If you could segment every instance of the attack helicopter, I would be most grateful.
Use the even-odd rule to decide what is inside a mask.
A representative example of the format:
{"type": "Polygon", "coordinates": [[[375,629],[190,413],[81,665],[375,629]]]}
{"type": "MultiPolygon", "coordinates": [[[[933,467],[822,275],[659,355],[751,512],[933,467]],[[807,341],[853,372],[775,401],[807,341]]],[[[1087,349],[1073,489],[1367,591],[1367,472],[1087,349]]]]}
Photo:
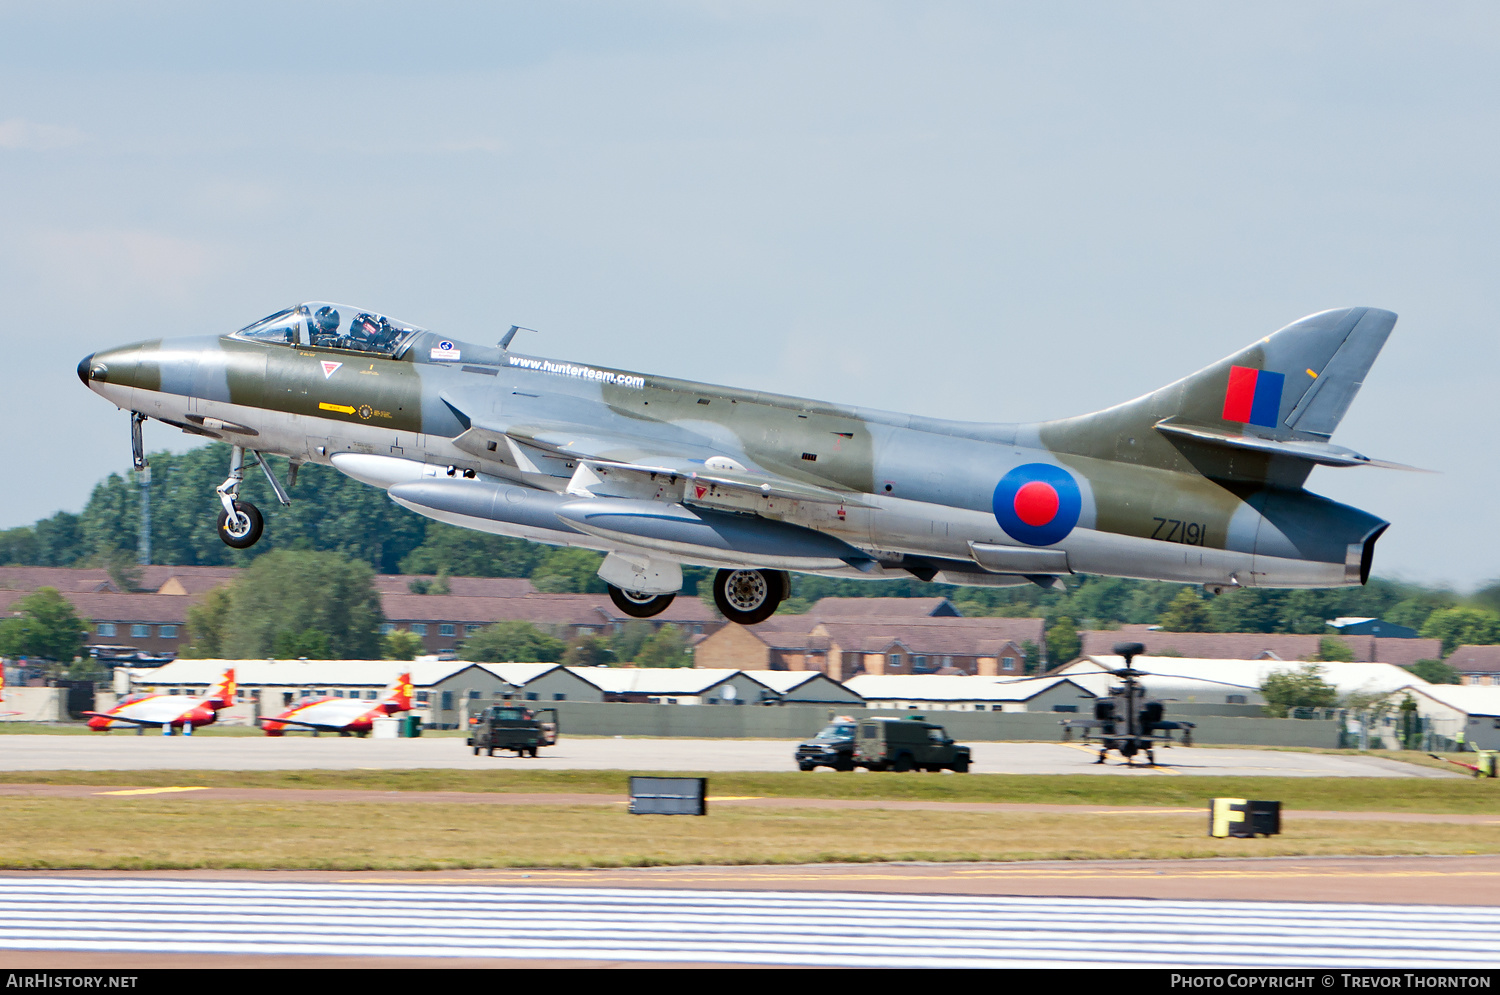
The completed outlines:
{"type": "Polygon", "coordinates": [[[1144,754],[1147,766],[1156,766],[1155,747],[1174,743],[1173,732],[1181,732],[1180,745],[1191,747],[1195,722],[1165,720],[1163,703],[1149,698],[1138,679],[1149,674],[1132,666],[1133,658],[1146,652],[1142,643],[1120,643],[1113,648],[1114,654],[1124,658],[1126,666],[1108,672],[1122,680],[1121,684],[1112,688],[1108,696],[1093,701],[1093,719],[1063,720],[1064,741],[1070,740],[1075,729],[1083,731],[1082,740],[1086,742],[1097,741],[1099,745],[1097,764],[1104,764],[1110,750],[1115,750],[1124,758],[1127,766],[1135,766],[1135,756],[1144,754]]]}

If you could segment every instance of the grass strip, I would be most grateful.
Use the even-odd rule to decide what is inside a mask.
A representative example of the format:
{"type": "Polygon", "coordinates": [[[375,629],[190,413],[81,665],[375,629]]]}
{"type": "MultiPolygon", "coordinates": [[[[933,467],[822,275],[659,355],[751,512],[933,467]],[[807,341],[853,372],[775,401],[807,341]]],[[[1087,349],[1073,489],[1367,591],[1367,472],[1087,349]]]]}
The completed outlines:
{"type": "Polygon", "coordinates": [[[702,818],[630,816],[623,807],[541,806],[521,812],[472,806],[351,803],[274,805],[126,797],[84,805],[64,799],[10,799],[0,811],[0,831],[9,842],[0,856],[0,869],[165,869],[188,868],[419,870],[498,867],[591,867],[911,861],[1012,861],[1050,859],[1137,859],[1308,855],[1471,854],[1500,852],[1500,838],[1493,826],[1329,821],[1288,822],[1282,836],[1251,840],[1215,840],[1206,836],[1206,817],[1188,814],[1079,816],[1048,814],[861,810],[721,808],[702,818]]]}
{"type": "MultiPolygon", "coordinates": [[[[1289,809],[1477,814],[1500,813],[1500,779],[1417,779],[1407,778],[1166,776],[1147,774],[1054,775],[889,773],[715,772],[683,771],[676,776],[707,776],[711,794],[754,797],[1031,803],[1182,807],[1206,806],[1212,796],[1278,800],[1289,809]]],[[[626,796],[629,771],[416,769],[412,770],[291,770],[263,771],[163,770],[117,771],[17,771],[0,773],[0,783],[34,783],[120,787],[182,786],[414,791],[595,793],[626,796]]],[[[668,772],[645,771],[650,776],[674,776],[668,772]]]]}

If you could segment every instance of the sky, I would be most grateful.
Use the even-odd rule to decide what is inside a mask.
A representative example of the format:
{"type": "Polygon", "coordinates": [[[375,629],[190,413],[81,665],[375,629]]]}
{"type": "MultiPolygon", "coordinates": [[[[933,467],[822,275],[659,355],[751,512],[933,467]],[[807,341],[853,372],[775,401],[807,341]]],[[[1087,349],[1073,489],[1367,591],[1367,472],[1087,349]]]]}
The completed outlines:
{"type": "MultiPolygon", "coordinates": [[[[1179,378],[1310,312],[1359,304],[1393,309],[1401,320],[1333,441],[1437,473],[1316,469],[1308,487],[1391,520],[1374,561],[1377,575],[1468,589],[1500,575],[1496,265],[1500,214],[1500,7],[1484,3],[1165,3],[757,2],[341,3],[0,2],[0,299],[5,305],[0,447],[9,485],[0,496],[0,529],[83,506],[96,480],[129,467],[128,418],[79,385],[73,368],[87,352],[145,338],[230,331],[302,299],[354,303],[468,341],[491,343],[512,323],[528,327],[517,348],[556,358],[941,417],[983,421],[1035,420],[1094,411],[1179,378]]],[[[185,449],[195,440],[152,423],[147,447],[185,449]]]]}

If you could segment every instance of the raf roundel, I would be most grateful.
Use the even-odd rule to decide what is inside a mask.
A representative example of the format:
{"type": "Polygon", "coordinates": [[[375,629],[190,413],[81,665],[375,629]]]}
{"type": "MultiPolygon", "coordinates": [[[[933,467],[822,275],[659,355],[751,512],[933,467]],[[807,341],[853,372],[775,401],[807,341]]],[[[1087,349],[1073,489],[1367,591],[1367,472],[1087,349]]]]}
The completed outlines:
{"type": "Polygon", "coordinates": [[[996,519],[1007,535],[1019,542],[1035,546],[1053,545],[1066,537],[1078,523],[1082,505],[1081,494],[1076,480],[1063,468],[1044,463],[1029,463],[1013,469],[1000,480],[994,492],[993,509],[996,519]]]}

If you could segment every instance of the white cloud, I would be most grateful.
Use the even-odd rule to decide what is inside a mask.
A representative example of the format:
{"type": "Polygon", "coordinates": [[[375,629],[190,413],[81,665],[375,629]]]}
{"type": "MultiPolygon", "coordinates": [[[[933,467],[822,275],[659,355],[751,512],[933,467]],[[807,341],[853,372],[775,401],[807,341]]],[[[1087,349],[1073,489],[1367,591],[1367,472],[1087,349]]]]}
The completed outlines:
{"type": "Polygon", "coordinates": [[[87,137],[76,128],[34,123],[17,117],[0,121],[0,148],[18,150],[54,150],[81,143],[87,137]]]}

